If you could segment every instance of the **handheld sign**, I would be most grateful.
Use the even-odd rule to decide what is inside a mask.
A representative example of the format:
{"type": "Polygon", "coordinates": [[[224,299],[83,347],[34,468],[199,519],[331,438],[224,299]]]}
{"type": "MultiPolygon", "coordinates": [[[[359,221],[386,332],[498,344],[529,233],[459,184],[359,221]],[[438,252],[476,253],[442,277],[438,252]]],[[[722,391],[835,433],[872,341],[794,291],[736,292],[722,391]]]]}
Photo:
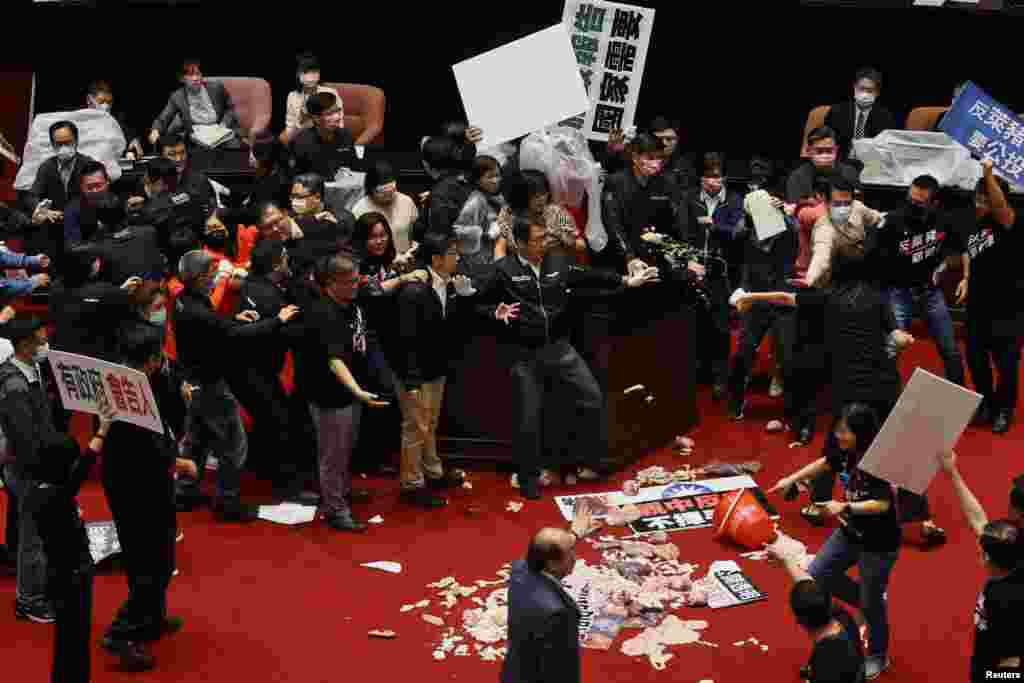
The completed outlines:
{"type": "Polygon", "coordinates": [[[164,429],[153,392],[145,374],[134,369],[93,358],[55,350],[51,350],[47,358],[53,370],[64,407],[70,411],[100,414],[101,406],[113,405],[115,420],[131,423],[158,433],[163,433],[164,429]]]}
{"type": "Polygon", "coordinates": [[[980,159],[990,158],[995,168],[1015,184],[1024,184],[1024,121],[1005,106],[970,81],[961,92],[950,109],[944,116],[940,128],[952,138],[964,146],[980,159]]]}

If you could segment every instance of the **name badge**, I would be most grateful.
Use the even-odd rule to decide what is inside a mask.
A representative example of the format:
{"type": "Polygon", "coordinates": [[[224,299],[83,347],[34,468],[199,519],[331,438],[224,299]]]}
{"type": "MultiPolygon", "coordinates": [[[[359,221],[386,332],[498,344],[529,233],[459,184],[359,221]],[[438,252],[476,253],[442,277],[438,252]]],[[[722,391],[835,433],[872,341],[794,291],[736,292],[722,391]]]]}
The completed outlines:
{"type": "Polygon", "coordinates": [[[554,278],[558,277],[559,273],[559,272],[555,271],[557,272],[547,274],[546,277],[549,278],[554,278]]]}
{"type": "Polygon", "coordinates": [[[655,201],[668,201],[670,197],[663,195],[658,195],[656,196],[652,196],[651,195],[650,200],[655,201]]]}
{"type": "Polygon", "coordinates": [[[533,279],[528,276],[513,276],[512,279],[513,282],[528,282],[532,280],[530,279],[533,279]]]}
{"type": "Polygon", "coordinates": [[[189,202],[190,198],[189,194],[184,192],[172,196],[171,199],[172,203],[176,205],[181,205],[189,202]]]}

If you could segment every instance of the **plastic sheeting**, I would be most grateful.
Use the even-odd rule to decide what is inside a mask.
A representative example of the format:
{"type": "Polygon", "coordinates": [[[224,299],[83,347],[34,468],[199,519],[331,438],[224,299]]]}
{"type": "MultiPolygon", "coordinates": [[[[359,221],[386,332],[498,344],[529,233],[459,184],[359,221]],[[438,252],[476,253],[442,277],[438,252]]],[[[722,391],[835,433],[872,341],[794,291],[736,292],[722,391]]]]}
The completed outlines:
{"type": "Polygon", "coordinates": [[[365,188],[365,173],[353,171],[347,168],[341,168],[337,173],[333,182],[325,182],[325,193],[324,202],[328,208],[337,211],[343,209],[351,212],[357,203],[366,195],[365,188]]]}
{"type": "Polygon", "coordinates": [[[117,121],[107,112],[91,109],[83,109],[78,111],[41,114],[34,118],[23,156],[23,163],[15,178],[15,190],[30,190],[42,163],[55,154],[49,136],[49,128],[52,124],[62,120],[72,121],[77,127],[79,132],[78,151],[104,164],[112,182],[118,180],[123,172],[118,161],[127,144],[123,131],[117,121]]]}
{"type": "Polygon", "coordinates": [[[588,221],[585,232],[588,243],[595,252],[602,252],[608,241],[607,234],[602,222],[600,201],[602,193],[603,177],[600,166],[594,160],[585,137],[576,129],[559,126],[553,126],[528,135],[520,144],[519,165],[522,170],[536,170],[545,173],[551,187],[552,198],[556,203],[577,208],[581,207],[586,198],[588,202],[588,221]]]}
{"type": "Polygon", "coordinates": [[[857,158],[865,164],[860,179],[863,184],[909,186],[917,176],[928,174],[934,176],[942,185],[972,190],[982,175],[981,164],[972,157],[970,151],[943,132],[886,130],[874,138],[854,141],[857,158]]]}

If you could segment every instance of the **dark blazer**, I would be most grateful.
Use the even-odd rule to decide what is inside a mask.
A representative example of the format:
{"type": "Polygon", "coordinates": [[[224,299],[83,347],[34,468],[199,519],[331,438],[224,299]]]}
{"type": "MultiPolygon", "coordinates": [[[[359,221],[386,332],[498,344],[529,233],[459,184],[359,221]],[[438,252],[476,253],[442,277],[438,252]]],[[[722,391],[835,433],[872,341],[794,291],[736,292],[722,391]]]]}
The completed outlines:
{"type": "MultiPolygon", "coordinates": [[[[180,132],[187,136],[191,135],[193,125],[185,85],[171,93],[163,110],[154,121],[152,127],[162,134],[170,132],[180,132]]],[[[220,81],[210,80],[205,84],[217,116],[218,123],[240,134],[240,121],[232,100],[224,85],[220,81]]]]}
{"type": "MultiPolygon", "coordinates": [[[[851,150],[855,124],[855,117],[856,105],[853,99],[833,105],[826,117],[824,125],[833,129],[836,133],[840,159],[847,159],[851,150]]],[[[892,112],[876,102],[871,109],[866,122],[864,136],[870,138],[877,136],[881,131],[900,128],[892,112]]]]}
{"type": "Polygon", "coordinates": [[[512,562],[508,593],[508,649],[500,677],[501,683],[578,683],[580,679],[579,632],[578,627],[581,614],[574,600],[549,577],[529,570],[523,560],[512,562]]]}
{"type": "Polygon", "coordinates": [[[58,168],[58,160],[55,155],[42,163],[37,172],[35,180],[31,188],[24,194],[21,202],[25,211],[31,216],[40,200],[49,199],[52,203],[51,210],[62,211],[70,200],[80,195],[81,170],[90,162],[95,160],[85,154],[78,154],[74,161],[74,165],[66,189],[63,183],[58,168]]]}
{"type": "Polygon", "coordinates": [[[417,387],[423,383],[435,381],[447,375],[452,361],[453,352],[461,349],[461,344],[454,343],[453,332],[457,325],[456,308],[457,297],[450,286],[446,292],[446,306],[443,311],[441,301],[431,282],[415,282],[400,286],[395,299],[397,310],[397,326],[392,355],[394,374],[409,387],[417,387]]]}

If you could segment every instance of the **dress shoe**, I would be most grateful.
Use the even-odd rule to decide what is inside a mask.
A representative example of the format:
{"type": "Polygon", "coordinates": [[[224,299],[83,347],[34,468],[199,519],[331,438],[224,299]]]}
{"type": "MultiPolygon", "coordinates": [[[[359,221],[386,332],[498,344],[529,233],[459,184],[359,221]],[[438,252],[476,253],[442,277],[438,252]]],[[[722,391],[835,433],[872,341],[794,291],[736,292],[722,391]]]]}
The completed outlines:
{"type": "Polygon", "coordinates": [[[346,511],[325,516],[326,523],[332,529],[338,531],[361,533],[365,533],[368,527],[365,523],[359,522],[353,519],[350,512],[346,511]]]}
{"type": "Polygon", "coordinates": [[[725,395],[726,391],[726,387],[721,384],[714,384],[712,388],[711,396],[713,401],[717,402],[722,400],[725,395]]]}
{"type": "Polygon", "coordinates": [[[417,507],[430,510],[445,507],[448,503],[446,499],[436,496],[427,488],[418,488],[401,491],[400,497],[404,502],[409,503],[417,507]]]}
{"type": "Polygon", "coordinates": [[[520,491],[523,497],[532,500],[539,500],[541,497],[540,489],[538,480],[534,478],[525,479],[520,477],[520,491]]]}
{"type": "Polygon", "coordinates": [[[155,658],[147,652],[142,645],[133,642],[113,639],[109,636],[105,636],[101,644],[105,650],[119,659],[119,669],[126,672],[142,672],[152,670],[156,664],[155,658]]]}
{"type": "Polygon", "coordinates": [[[258,509],[254,506],[245,505],[238,501],[226,502],[220,501],[214,507],[214,515],[221,521],[226,522],[249,523],[258,519],[258,509]]]}
{"type": "Polygon", "coordinates": [[[999,413],[993,421],[992,432],[995,434],[1005,434],[1009,429],[1011,424],[1012,418],[1005,413],[999,413]]]}
{"type": "Polygon", "coordinates": [[[176,616],[167,616],[159,626],[146,633],[144,637],[140,637],[139,640],[145,642],[152,642],[181,631],[184,625],[184,619],[176,616]]]}
{"type": "Polygon", "coordinates": [[[441,490],[461,487],[466,478],[465,474],[462,470],[452,469],[445,473],[442,477],[435,479],[428,478],[427,480],[429,487],[435,490],[441,490]]]}

